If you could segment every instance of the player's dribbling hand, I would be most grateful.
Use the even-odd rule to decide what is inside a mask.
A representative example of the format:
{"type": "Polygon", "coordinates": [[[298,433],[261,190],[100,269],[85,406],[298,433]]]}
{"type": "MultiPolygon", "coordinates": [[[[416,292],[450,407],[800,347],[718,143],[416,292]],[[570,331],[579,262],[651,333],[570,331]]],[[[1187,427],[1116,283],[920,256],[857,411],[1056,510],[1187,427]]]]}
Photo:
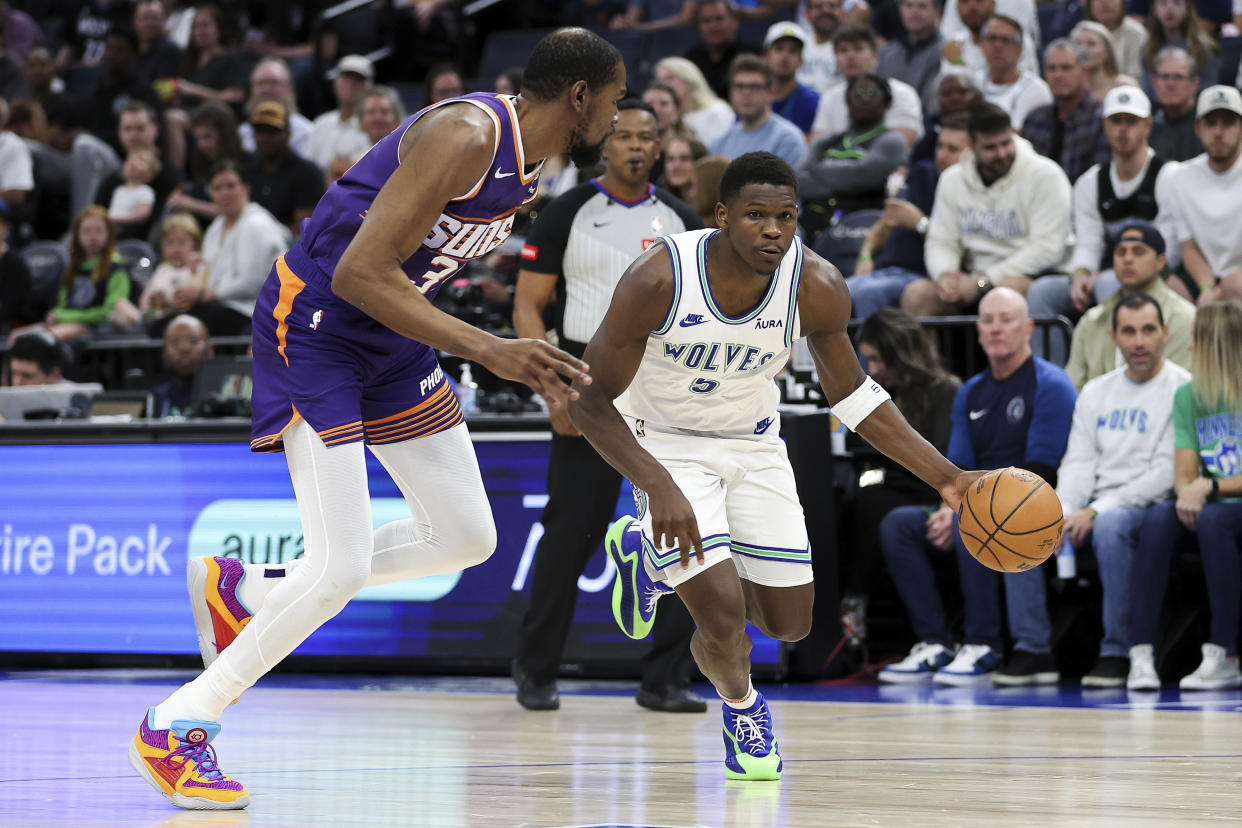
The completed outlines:
{"type": "Polygon", "coordinates": [[[562,407],[571,399],[577,399],[578,395],[562,377],[590,385],[589,366],[584,362],[542,340],[532,339],[497,339],[494,347],[479,356],[479,361],[499,377],[524,383],[544,398],[551,410],[562,407]]]}
{"type": "Polygon", "coordinates": [[[679,548],[682,569],[688,569],[692,550],[700,564],[704,564],[704,547],[694,512],[689,502],[677,486],[670,483],[668,489],[648,491],[652,516],[652,540],[659,549],[679,548]]]}
{"type": "Polygon", "coordinates": [[[966,471],[958,474],[953,483],[940,487],[939,492],[945,504],[956,513],[968,488],[979,478],[985,476],[990,471],[966,471]]]}

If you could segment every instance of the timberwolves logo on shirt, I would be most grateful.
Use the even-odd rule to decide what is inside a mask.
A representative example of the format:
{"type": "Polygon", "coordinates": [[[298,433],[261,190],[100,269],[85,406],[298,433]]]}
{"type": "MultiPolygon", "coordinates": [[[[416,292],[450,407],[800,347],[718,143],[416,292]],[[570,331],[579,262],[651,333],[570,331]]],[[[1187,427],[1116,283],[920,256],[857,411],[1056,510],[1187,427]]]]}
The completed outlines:
{"type": "Polygon", "coordinates": [[[1016,397],[1011,399],[1006,408],[1006,414],[1008,421],[1012,424],[1018,424],[1022,419],[1025,412],[1025,400],[1021,397],[1016,397]]]}

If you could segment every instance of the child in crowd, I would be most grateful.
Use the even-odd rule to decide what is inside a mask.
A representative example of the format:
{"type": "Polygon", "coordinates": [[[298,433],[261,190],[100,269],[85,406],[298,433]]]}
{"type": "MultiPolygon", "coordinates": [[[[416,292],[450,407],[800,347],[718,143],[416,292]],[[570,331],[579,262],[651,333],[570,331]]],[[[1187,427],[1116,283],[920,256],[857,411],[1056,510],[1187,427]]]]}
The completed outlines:
{"type": "Polygon", "coordinates": [[[138,311],[128,299],[131,283],[124,262],[116,250],[115,228],[104,207],[92,205],[78,213],[73,226],[70,262],[62,278],[55,307],[46,315],[45,324],[61,342],[90,336],[96,328],[110,324],[120,328],[130,327],[138,319],[138,311]]]}
{"type": "Polygon", "coordinates": [[[109,220],[119,224],[125,224],[145,222],[150,216],[156,200],[156,193],[150,183],[160,171],[161,165],[157,155],[150,148],[139,148],[130,152],[122,166],[122,175],[124,182],[113,191],[108,211],[109,220]]]}
{"type": "Polygon", "coordinates": [[[194,287],[203,288],[206,280],[206,268],[201,256],[202,232],[196,220],[187,214],[179,213],[170,216],[163,221],[160,231],[161,261],[154,271],[140,298],[139,308],[144,319],[149,321],[175,310],[186,310],[191,303],[177,300],[177,293],[183,289],[194,287]]]}

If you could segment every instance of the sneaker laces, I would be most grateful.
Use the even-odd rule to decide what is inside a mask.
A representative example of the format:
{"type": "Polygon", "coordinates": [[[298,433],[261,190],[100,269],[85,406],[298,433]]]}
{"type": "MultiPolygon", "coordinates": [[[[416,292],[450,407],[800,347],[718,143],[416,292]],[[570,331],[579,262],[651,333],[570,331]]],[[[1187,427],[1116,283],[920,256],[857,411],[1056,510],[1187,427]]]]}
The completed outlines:
{"type": "Polygon", "coordinates": [[[193,761],[200,776],[209,782],[223,782],[226,778],[223,772],[219,770],[213,748],[206,742],[192,743],[188,742],[178,747],[160,762],[171,768],[183,768],[186,762],[193,761]],[[171,763],[172,757],[182,756],[182,762],[178,764],[171,763]]]}
{"type": "Polygon", "coordinates": [[[644,588],[645,613],[649,614],[654,611],[658,601],[664,594],[667,594],[665,590],[659,588],[658,586],[652,585],[644,588]]]}
{"type": "Polygon", "coordinates": [[[734,736],[747,752],[755,755],[755,749],[766,750],[768,741],[765,731],[770,725],[767,720],[767,712],[765,708],[761,708],[757,713],[749,715],[734,713],[734,736]]]}
{"type": "Polygon", "coordinates": [[[966,644],[961,648],[956,660],[962,660],[972,665],[972,666],[989,653],[991,649],[988,645],[978,644],[966,644]]]}
{"type": "Polygon", "coordinates": [[[910,652],[903,661],[909,661],[913,663],[917,663],[929,660],[930,652],[936,647],[940,645],[924,641],[920,641],[913,646],[910,652]]]}

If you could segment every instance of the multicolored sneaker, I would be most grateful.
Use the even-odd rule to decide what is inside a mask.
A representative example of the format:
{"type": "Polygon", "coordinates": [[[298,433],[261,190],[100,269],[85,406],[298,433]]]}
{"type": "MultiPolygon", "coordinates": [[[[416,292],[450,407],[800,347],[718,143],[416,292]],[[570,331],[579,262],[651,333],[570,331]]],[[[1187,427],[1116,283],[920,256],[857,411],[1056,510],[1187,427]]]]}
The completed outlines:
{"type": "Polygon", "coordinates": [[[656,607],[659,598],[675,590],[661,582],[655,581],[648,575],[643,559],[643,552],[646,542],[640,522],[632,516],[624,516],[610,526],[605,539],[605,548],[615,567],[617,575],[613,588],[612,599],[614,617],[623,632],[632,639],[642,639],[648,635],[654,623],[656,607]]]}
{"type": "Polygon", "coordinates": [[[187,565],[187,586],[204,666],[208,667],[235,638],[254,615],[238,600],[237,589],[245,574],[244,565],[238,559],[219,557],[192,558],[187,565]]]}
{"type": "Polygon", "coordinates": [[[764,781],[779,780],[783,765],[773,731],[771,714],[761,693],[756,693],[757,698],[751,706],[744,710],[737,710],[723,702],[724,733],[726,777],[733,780],[764,781]]]}
{"type": "Polygon", "coordinates": [[[185,809],[218,810],[243,809],[249,804],[249,794],[241,784],[230,779],[218,769],[214,750],[209,743],[219,733],[219,723],[191,720],[175,720],[167,730],[155,730],[154,725],[155,708],[151,707],[128,750],[129,763],[141,776],[174,805],[185,809]]]}

